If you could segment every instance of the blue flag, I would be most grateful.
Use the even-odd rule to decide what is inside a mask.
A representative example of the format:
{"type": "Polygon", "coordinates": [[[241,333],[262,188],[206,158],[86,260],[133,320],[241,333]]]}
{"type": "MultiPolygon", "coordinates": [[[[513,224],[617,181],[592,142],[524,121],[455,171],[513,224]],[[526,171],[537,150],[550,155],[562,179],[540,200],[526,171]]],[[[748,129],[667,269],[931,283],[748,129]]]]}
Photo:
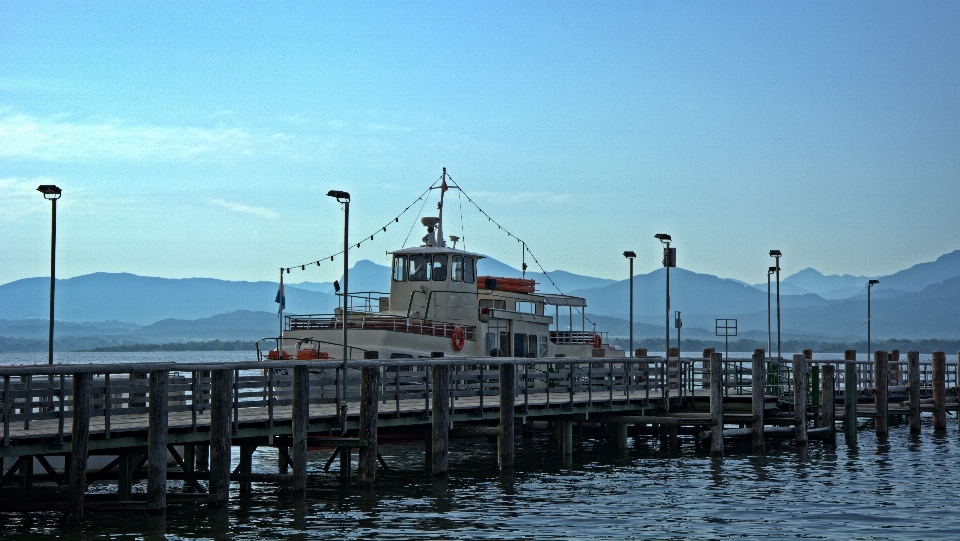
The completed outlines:
{"type": "Polygon", "coordinates": [[[278,313],[285,309],[285,297],[283,285],[281,282],[275,300],[276,303],[280,304],[279,308],[278,313]]]}

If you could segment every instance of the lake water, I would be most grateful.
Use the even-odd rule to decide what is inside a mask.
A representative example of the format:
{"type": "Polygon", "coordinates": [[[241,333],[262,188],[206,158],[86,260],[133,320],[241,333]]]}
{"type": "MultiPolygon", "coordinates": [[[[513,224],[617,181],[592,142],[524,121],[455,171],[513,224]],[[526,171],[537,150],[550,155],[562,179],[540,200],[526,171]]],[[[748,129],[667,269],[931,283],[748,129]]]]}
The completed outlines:
{"type": "MultiPolygon", "coordinates": [[[[393,471],[378,471],[377,487],[370,494],[337,485],[336,465],[326,474],[321,469],[330,452],[311,453],[306,501],[294,502],[274,485],[254,485],[254,498],[242,502],[234,486],[229,508],[213,511],[194,505],[171,505],[164,520],[135,513],[87,513],[82,532],[63,531],[59,513],[0,514],[0,538],[7,539],[484,539],[954,539],[960,539],[960,430],[952,413],[945,434],[933,435],[929,417],[924,418],[923,435],[913,438],[905,425],[892,425],[888,441],[878,443],[870,425],[862,425],[857,443],[849,446],[841,433],[834,449],[815,441],[805,450],[784,441],[770,441],[766,454],[758,456],[740,444],[728,444],[724,459],[710,458],[707,448],[685,439],[679,452],[664,449],[656,437],[631,438],[629,451],[619,452],[614,439],[590,432],[576,439],[573,459],[564,463],[549,433],[541,431],[517,440],[517,465],[512,476],[498,473],[496,443],[485,438],[457,439],[452,441],[449,479],[433,480],[423,469],[422,442],[385,444],[380,449],[393,471]]],[[[255,471],[275,472],[275,452],[266,449],[255,454],[255,471]]],[[[112,486],[98,483],[90,491],[110,491],[112,486]]],[[[180,490],[181,482],[171,482],[170,491],[180,490]]]]}

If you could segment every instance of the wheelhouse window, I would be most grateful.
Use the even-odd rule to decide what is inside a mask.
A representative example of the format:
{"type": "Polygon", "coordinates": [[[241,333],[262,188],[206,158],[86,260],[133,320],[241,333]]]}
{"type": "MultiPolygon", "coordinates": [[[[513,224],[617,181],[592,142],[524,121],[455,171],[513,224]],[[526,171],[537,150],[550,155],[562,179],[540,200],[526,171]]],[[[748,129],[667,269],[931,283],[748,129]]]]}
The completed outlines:
{"type": "Polygon", "coordinates": [[[462,282],[464,278],[464,260],[463,256],[457,255],[452,256],[452,272],[451,276],[453,282],[462,282]]]}
{"type": "Polygon", "coordinates": [[[475,259],[471,257],[464,257],[464,267],[463,282],[468,283],[475,283],[475,259]]]}
{"type": "Polygon", "coordinates": [[[421,254],[417,255],[412,255],[409,257],[408,274],[408,280],[413,281],[428,281],[431,277],[431,257],[428,255],[421,254]]]}
{"type": "Polygon", "coordinates": [[[393,280],[399,282],[405,281],[406,277],[406,273],[407,257],[402,255],[395,255],[393,261],[393,280]]]}
{"type": "Polygon", "coordinates": [[[447,263],[448,259],[447,255],[442,255],[438,254],[433,256],[432,276],[432,280],[437,281],[445,281],[447,278],[447,263]]]}

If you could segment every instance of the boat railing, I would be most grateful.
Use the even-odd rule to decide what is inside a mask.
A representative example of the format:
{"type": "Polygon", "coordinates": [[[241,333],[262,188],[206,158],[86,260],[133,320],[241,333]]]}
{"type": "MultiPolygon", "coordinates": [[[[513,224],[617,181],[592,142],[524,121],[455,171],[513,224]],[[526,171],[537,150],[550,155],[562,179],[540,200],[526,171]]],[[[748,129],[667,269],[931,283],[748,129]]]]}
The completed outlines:
{"type": "Polygon", "coordinates": [[[306,314],[285,316],[285,326],[287,330],[297,331],[342,329],[345,321],[348,329],[388,330],[392,331],[452,338],[459,327],[465,330],[465,338],[469,340],[475,339],[476,329],[475,325],[466,325],[460,322],[455,322],[431,320],[424,320],[379,314],[351,314],[345,319],[337,314],[306,314]]]}
{"type": "Polygon", "coordinates": [[[580,331],[550,331],[549,336],[551,342],[558,344],[589,344],[596,343],[596,337],[601,336],[600,340],[601,344],[608,344],[608,332],[580,331]]]}
{"type": "MultiPolygon", "coordinates": [[[[364,292],[352,292],[347,295],[347,309],[348,313],[352,313],[375,314],[383,312],[389,309],[389,293],[373,291],[366,291],[364,292]],[[386,300],[387,307],[384,306],[386,300]]],[[[336,293],[339,298],[338,306],[343,306],[343,293],[336,293]]]]}

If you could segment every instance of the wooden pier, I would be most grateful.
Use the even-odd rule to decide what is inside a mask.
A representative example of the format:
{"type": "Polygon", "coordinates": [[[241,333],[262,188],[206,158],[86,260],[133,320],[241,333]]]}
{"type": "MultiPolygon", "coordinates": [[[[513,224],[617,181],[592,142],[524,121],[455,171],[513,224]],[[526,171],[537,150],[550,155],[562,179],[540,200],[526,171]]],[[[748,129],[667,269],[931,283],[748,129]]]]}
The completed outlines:
{"type": "Polygon", "coordinates": [[[295,499],[305,496],[308,446],[334,448],[327,466],[340,456],[340,482],[351,483],[351,453],[358,452],[357,485],[364,490],[376,482],[378,434],[384,431],[424,438],[424,465],[435,476],[447,476],[450,432],[465,428],[497,434],[500,469],[509,470],[514,466],[514,435],[518,425],[548,423],[554,427],[561,456],[572,455],[574,424],[595,423],[615,426],[619,446],[627,447],[629,431],[658,430],[677,445],[680,427],[691,428],[699,439],[710,440],[711,454],[723,455],[725,439],[745,438],[760,452],[769,437],[790,437],[800,446],[815,438],[829,445],[835,440],[835,402],[843,402],[846,435],[856,438],[857,418],[873,419],[878,435],[885,437],[889,415],[908,416],[912,431],[920,432],[920,412],[933,412],[934,430],[946,428],[946,411],[957,410],[957,365],[948,370],[944,353],[935,351],[932,363],[920,365],[918,353],[875,352],[873,363],[858,362],[849,350],[844,359],[812,361],[809,350],[785,360],[770,360],[758,349],[751,359],[724,360],[710,349],[697,358],[650,357],[641,349],[634,358],[445,358],[381,360],[337,360],[183,364],[109,364],[0,367],[3,380],[0,512],[60,510],[71,524],[78,524],[87,510],[121,509],[163,514],[169,503],[184,500],[222,507],[229,500],[231,481],[237,481],[241,495],[250,495],[252,481],[285,485],[295,499]],[[259,446],[277,449],[277,473],[253,473],[251,456],[259,446]],[[117,481],[114,494],[88,494],[87,485],[103,480],[117,481]],[[169,492],[168,481],[181,480],[190,491],[169,492]],[[148,481],[145,494],[132,492],[137,479],[148,481]],[[239,448],[239,466],[231,471],[232,448],[239,448]],[[91,467],[90,456],[105,456],[103,466],[91,467]]]}

